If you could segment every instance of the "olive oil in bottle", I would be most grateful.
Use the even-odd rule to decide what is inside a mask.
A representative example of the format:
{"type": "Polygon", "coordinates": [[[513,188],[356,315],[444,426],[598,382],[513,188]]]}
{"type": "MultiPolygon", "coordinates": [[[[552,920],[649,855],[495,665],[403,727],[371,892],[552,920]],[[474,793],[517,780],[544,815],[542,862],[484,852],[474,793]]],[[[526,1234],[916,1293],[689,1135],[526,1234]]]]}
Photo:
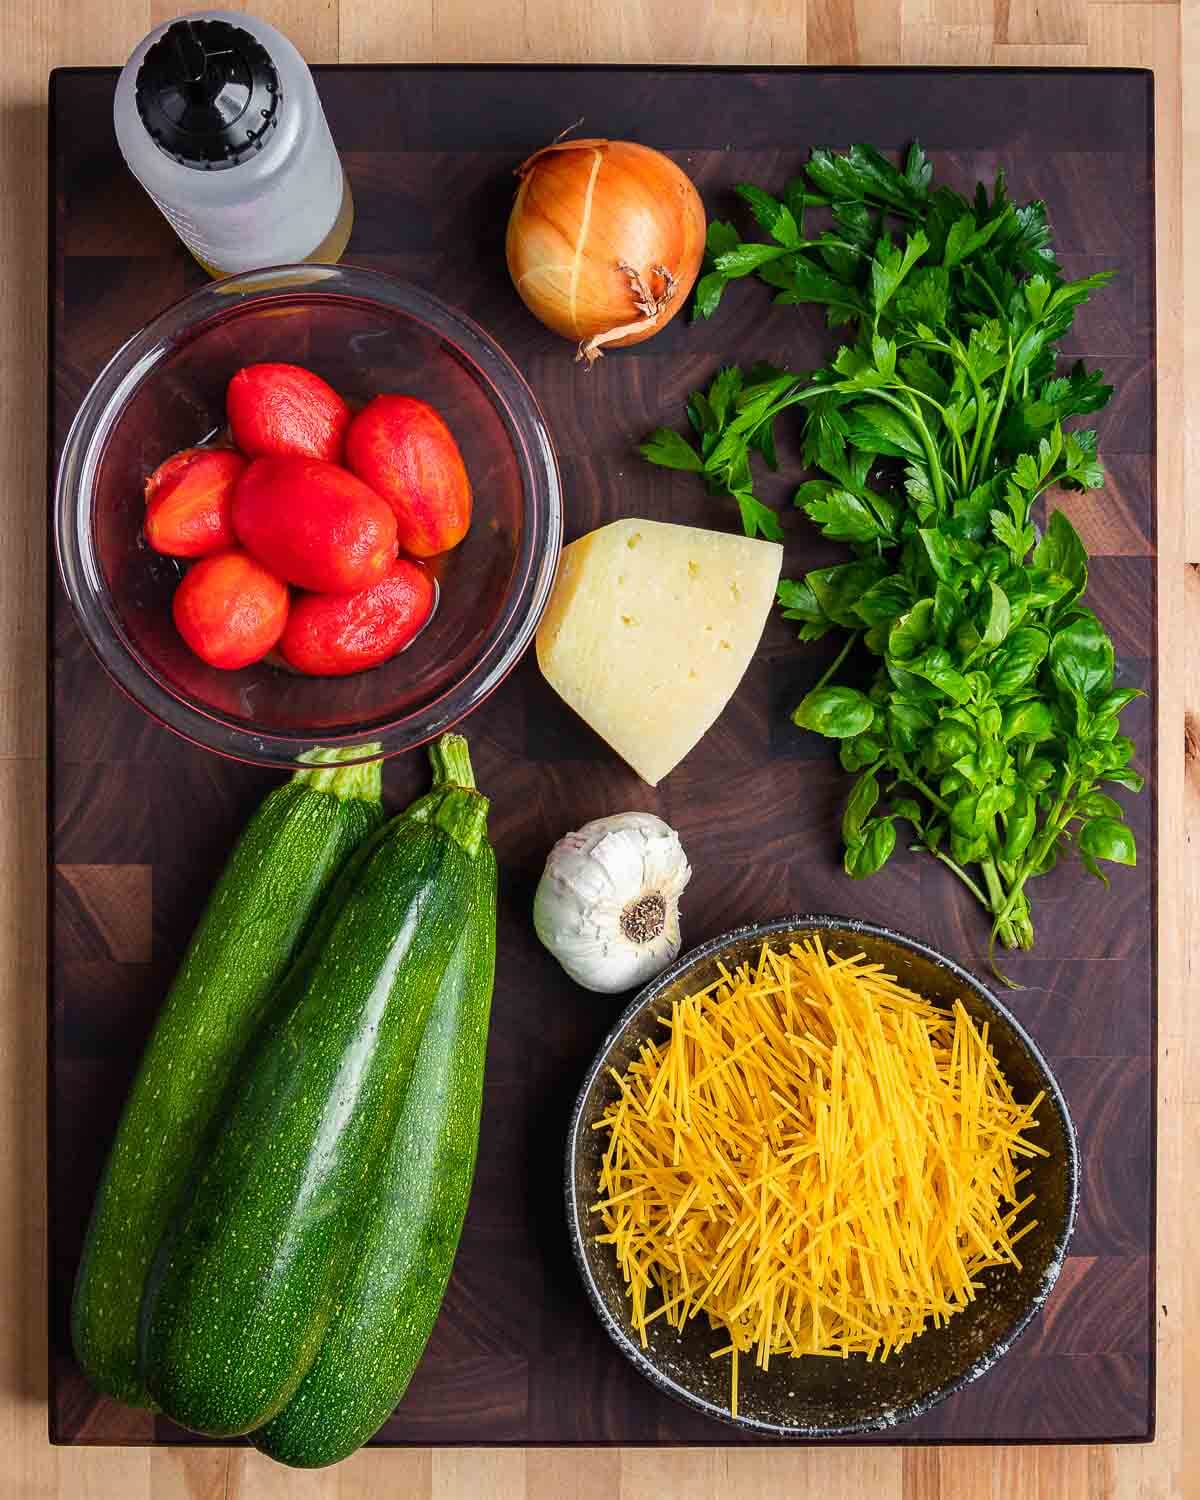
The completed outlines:
{"type": "Polygon", "coordinates": [[[308,67],[295,47],[274,26],[238,12],[197,12],[156,28],[140,43],[119,76],[114,103],[115,132],[126,163],[195,258],[213,276],[302,261],[336,262],[345,250],[353,224],[353,199],[308,67]]]}

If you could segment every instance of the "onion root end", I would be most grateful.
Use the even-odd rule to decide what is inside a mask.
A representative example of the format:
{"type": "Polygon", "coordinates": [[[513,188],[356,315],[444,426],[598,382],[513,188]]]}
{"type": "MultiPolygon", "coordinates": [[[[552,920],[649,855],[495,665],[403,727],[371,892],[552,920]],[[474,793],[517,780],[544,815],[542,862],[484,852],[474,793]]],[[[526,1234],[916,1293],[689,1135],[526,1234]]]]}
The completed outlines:
{"type": "Polygon", "coordinates": [[[665,265],[654,265],[651,270],[662,280],[662,291],[656,294],[642,274],[626,262],[620,261],[617,266],[629,280],[635,306],[641,317],[634,321],[601,332],[580,343],[577,350],[576,361],[585,360],[589,368],[603,355],[603,346],[633,335],[654,330],[674,299],[678,289],[678,281],[665,265]]]}

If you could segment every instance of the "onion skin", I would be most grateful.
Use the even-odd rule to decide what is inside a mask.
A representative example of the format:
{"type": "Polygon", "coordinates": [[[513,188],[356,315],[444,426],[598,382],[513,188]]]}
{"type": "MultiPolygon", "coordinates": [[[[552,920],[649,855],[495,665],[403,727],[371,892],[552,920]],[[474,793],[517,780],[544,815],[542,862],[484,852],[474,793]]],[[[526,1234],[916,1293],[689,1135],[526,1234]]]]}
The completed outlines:
{"type": "Polygon", "coordinates": [[[508,225],[505,256],[516,289],[530,311],[551,330],[579,344],[579,356],[592,361],[605,348],[625,347],[652,337],[681,309],[695,281],[704,254],[706,219],[698,191],[684,172],[660,152],[636,143],[586,139],[558,142],[531,156],[518,170],[520,183],[508,225]]]}

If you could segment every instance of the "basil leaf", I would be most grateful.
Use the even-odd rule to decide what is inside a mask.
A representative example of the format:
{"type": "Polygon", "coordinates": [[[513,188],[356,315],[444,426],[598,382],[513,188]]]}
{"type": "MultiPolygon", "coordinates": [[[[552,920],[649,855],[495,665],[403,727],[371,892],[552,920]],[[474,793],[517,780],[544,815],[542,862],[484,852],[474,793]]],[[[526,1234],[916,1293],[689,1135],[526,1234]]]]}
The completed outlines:
{"type": "Polygon", "coordinates": [[[1029,699],[1010,704],[1004,711],[1000,736],[1006,741],[1027,740],[1037,742],[1051,738],[1055,732],[1052,714],[1047,704],[1039,699],[1029,699]]]}
{"type": "Polygon", "coordinates": [[[1010,697],[1033,678],[1046,655],[1050,642],[1049,633],[1038,627],[1027,626],[1013,631],[988,662],[987,673],[995,696],[1000,699],[1010,697]]]}
{"type": "Polygon", "coordinates": [[[880,580],[862,593],[854,604],[854,610],[859,619],[866,625],[889,624],[911,607],[913,601],[911,592],[904,580],[896,575],[880,580]]]}
{"type": "Polygon", "coordinates": [[[1036,795],[1049,787],[1055,776],[1055,765],[1045,756],[1036,756],[1025,767],[1022,774],[1023,784],[1036,795]]]}
{"type": "Polygon", "coordinates": [[[1099,702],[1094,705],[1094,712],[1097,718],[1113,715],[1119,715],[1127,705],[1137,698],[1145,696],[1144,692],[1139,689],[1118,689],[1104,696],[1099,702]]]}
{"type": "Polygon", "coordinates": [[[1007,635],[1011,626],[1012,612],[1008,597],[1003,590],[994,582],[989,582],[990,600],[981,641],[982,648],[991,648],[999,645],[1007,635]]]}
{"type": "Polygon", "coordinates": [[[1123,822],[1124,810],[1116,800],[1097,790],[1093,790],[1075,801],[1072,815],[1082,818],[1107,817],[1123,822]]]}
{"type": "Polygon", "coordinates": [[[1054,634],[1049,647],[1049,661],[1051,676],[1061,690],[1086,703],[1095,696],[1107,694],[1111,688],[1114,666],[1114,653],[1111,640],[1094,615],[1086,611],[1054,634]]]}
{"type": "Polygon", "coordinates": [[[855,773],[877,763],[882,752],[881,742],[871,732],[864,732],[854,736],[845,737],[840,740],[839,759],[842,768],[850,773],[855,773]]]}
{"type": "Polygon", "coordinates": [[[1140,792],[1144,786],[1144,778],[1140,773],[1128,768],[1112,768],[1104,772],[1104,780],[1123,786],[1135,792],[1140,792]]]}
{"type": "Polygon", "coordinates": [[[959,615],[959,596],[949,584],[939,581],[936,586],[934,596],[934,613],[933,617],[935,633],[944,641],[948,638],[959,615]]]}
{"type": "Polygon", "coordinates": [[[918,532],[931,568],[936,578],[945,584],[952,581],[959,571],[951,555],[948,542],[940,531],[924,528],[918,532]]]}
{"type": "Polygon", "coordinates": [[[950,824],[952,832],[970,840],[978,836],[984,831],[984,820],[980,815],[978,794],[968,793],[953,803],[950,813],[950,824]]]}
{"type": "Polygon", "coordinates": [[[1119,719],[1114,715],[1103,715],[1093,719],[1087,734],[1089,743],[1102,743],[1115,740],[1119,732],[1119,719]]]}
{"type": "Polygon", "coordinates": [[[1015,861],[1025,852],[1036,830],[1036,805],[1033,797],[1025,787],[1018,787],[1014,793],[1012,805],[1005,815],[1005,834],[1002,848],[1004,860],[1015,861]]]}
{"type": "Polygon", "coordinates": [[[917,704],[893,696],[887,711],[887,722],[893,743],[904,753],[910,753],[916,750],[922,736],[933,723],[932,717],[917,704]]]}
{"type": "Polygon", "coordinates": [[[1096,861],[1087,851],[1081,850],[1080,855],[1081,862],[1087,872],[1099,880],[1106,890],[1111,886],[1108,876],[1100,867],[1096,861]]]}
{"type": "Polygon", "coordinates": [[[1044,536],[1033,552],[1032,562],[1034,567],[1067,580],[1071,586],[1070,598],[1075,598],[1082,594],[1087,584],[1087,553],[1076,531],[1062,511],[1056,509],[1049,518],[1044,536]]]}
{"type": "Polygon", "coordinates": [[[855,784],[845,806],[842,822],[842,835],[847,844],[858,842],[862,835],[863,826],[879,799],[880,791],[877,777],[872,774],[863,774],[855,784]]]}
{"type": "Polygon", "coordinates": [[[798,726],[831,738],[846,738],[862,733],[871,726],[875,716],[875,709],[866,695],[852,688],[836,686],[826,686],[810,691],[793,713],[793,722],[798,726]]]}
{"type": "Polygon", "coordinates": [[[908,671],[931,682],[956,703],[965,701],[970,696],[970,691],[962,674],[955,669],[948,652],[943,647],[932,647],[921,656],[905,663],[908,671]]]}
{"type": "Polygon", "coordinates": [[[1136,843],[1132,830],[1125,824],[1112,817],[1103,816],[1090,819],[1079,832],[1079,850],[1093,858],[1130,866],[1136,865],[1136,843]]]}
{"type": "Polygon", "coordinates": [[[970,755],[976,749],[977,739],[971,728],[946,718],[934,730],[929,742],[930,763],[933,769],[944,769],[954,765],[970,755]]]}
{"type": "Polygon", "coordinates": [[[846,873],[853,879],[863,879],[875,873],[887,862],[895,848],[896,836],[894,825],[890,819],[877,819],[870,825],[862,841],[847,846],[843,862],[846,873]]]}
{"type": "Polygon", "coordinates": [[[934,627],[934,606],[931,598],[924,598],[917,601],[910,610],[895,620],[888,635],[888,652],[914,671],[911,659],[917,656],[932,638],[934,627]]]}
{"type": "Polygon", "coordinates": [[[889,573],[889,566],[882,558],[862,560],[811,571],[806,576],[806,580],[812,589],[825,615],[836,623],[851,629],[859,628],[862,622],[854,611],[857,601],[867,590],[889,573]]]}
{"type": "Polygon", "coordinates": [[[891,798],[891,815],[895,818],[902,818],[913,823],[914,827],[920,828],[923,821],[922,810],[919,803],[913,798],[891,798]]]}

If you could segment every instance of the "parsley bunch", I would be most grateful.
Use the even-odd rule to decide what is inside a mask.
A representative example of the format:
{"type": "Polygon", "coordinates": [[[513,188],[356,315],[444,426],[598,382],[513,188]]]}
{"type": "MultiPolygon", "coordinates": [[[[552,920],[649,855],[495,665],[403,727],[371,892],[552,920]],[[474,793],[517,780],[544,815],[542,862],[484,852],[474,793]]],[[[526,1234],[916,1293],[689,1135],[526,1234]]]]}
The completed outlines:
{"type": "Polygon", "coordinates": [[[639,450],[652,462],[699,473],[714,493],[734,496],[747,534],[781,539],[778,517],[753,495],[752,454],[775,466],[774,420],[792,405],[803,411],[803,460],[818,476],[801,485],[794,499],[827,538],[849,545],[853,559],[779,584],[779,601],[806,641],[838,628],[850,633],[832,667],[795,710],[796,724],[840,741],[842,765],[856,776],[842,820],[846,872],[857,879],[878,871],[894,851],[899,821],[911,824],[919,846],[954,872],[990,912],[993,943],[1028,949],[1034,941],[1027,885],[1073,843],[1085,870],[1108,884],[1099,862],[1135,863],[1135,839],[1106,784],[1141,789],[1118,717],[1138,691],[1115,687],[1113,642],[1082,598],[1087,584],[1087,550],[1061,510],[1040,531],[1033,508],[1045,491],[1096,489],[1104,483],[1093,430],[1064,430],[1063,422],[1106,405],[1112,389],[1080,363],[1060,373],[1055,350],[1079,307],[1112,273],[1066,281],[1055,258],[1043,203],[1013,204],[1002,177],[969,200],[932,180],[931,166],[916,144],[899,170],[872,147],[817,152],[780,200],[749,184],[738,189],[767,240],[743,242],[731,224],[713,223],[694,315],[712,316],[729,280],[753,274],[776,289],[776,302],[823,304],[830,326],[851,325],[855,337],[808,377],[770,368],[725,368],[687,403],[696,442],[661,428],[639,450]],[[859,640],[880,662],[867,692],[831,680],[859,640]],[[816,206],[829,209],[825,229],[806,234],[805,214],[816,206]]]}

